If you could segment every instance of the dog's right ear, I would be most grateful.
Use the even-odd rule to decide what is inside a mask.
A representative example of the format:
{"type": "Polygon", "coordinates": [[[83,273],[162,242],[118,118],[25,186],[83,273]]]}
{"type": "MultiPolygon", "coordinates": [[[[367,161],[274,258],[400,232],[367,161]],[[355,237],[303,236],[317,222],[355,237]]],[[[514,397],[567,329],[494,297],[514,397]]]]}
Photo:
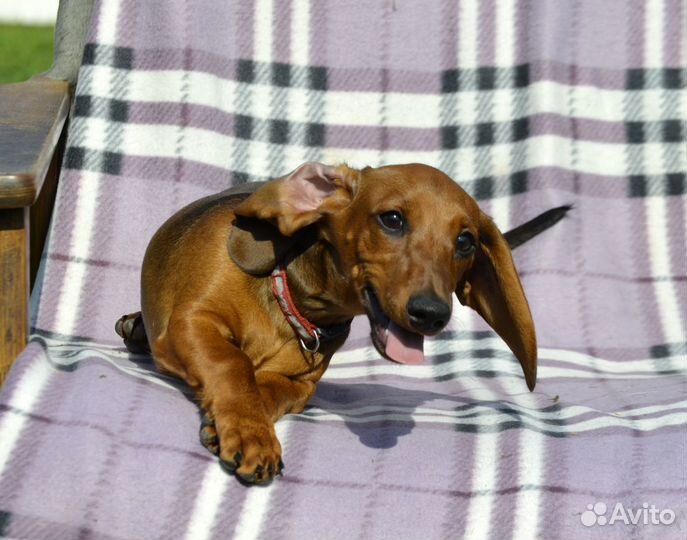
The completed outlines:
{"type": "Polygon", "coordinates": [[[267,275],[299,238],[297,232],[321,219],[325,215],[347,206],[353,197],[359,176],[358,172],[345,166],[336,168],[317,163],[306,163],[288,175],[267,183],[234,209],[236,217],[228,243],[229,253],[233,261],[244,271],[253,275],[267,275]]]}
{"type": "Polygon", "coordinates": [[[502,338],[508,345],[520,363],[529,389],[533,390],[536,383],[537,369],[537,346],[535,330],[529,306],[514,263],[507,241],[491,219],[480,211],[479,242],[472,267],[463,277],[456,290],[456,294],[461,304],[469,306],[480,314],[484,319],[502,338]]]}

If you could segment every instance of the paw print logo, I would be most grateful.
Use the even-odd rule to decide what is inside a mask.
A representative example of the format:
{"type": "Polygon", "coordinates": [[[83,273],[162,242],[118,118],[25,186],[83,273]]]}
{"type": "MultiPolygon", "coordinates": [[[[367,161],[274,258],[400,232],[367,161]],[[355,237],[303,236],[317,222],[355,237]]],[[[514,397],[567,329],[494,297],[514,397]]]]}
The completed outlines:
{"type": "Polygon", "coordinates": [[[605,515],[607,508],[606,504],[602,502],[597,502],[594,504],[587,504],[586,509],[580,516],[581,521],[584,526],[589,527],[596,525],[606,525],[608,521],[607,517],[605,515]]]}

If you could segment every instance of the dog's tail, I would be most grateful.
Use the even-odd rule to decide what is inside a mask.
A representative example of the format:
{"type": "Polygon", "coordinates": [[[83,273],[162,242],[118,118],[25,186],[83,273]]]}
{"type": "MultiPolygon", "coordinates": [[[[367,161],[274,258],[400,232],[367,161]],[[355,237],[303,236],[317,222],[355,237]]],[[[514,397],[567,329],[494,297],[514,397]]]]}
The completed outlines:
{"type": "Polygon", "coordinates": [[[564,205],[547,211],[519,226],[505,233],[504,236],[510,246],[511,250],[516,248],[548,229],[565,217],[568,212],[572,209],[572,205],[564,205]]]}

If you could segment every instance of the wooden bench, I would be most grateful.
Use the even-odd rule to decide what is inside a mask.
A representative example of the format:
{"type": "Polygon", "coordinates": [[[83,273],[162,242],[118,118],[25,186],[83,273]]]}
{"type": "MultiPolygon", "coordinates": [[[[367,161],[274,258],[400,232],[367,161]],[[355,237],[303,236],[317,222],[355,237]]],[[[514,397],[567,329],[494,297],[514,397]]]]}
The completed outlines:
{"type": "Polygon", "coordinates": [[[2,274],[0,285],[0,385],[14,360],[26,345],[30,330],[29,294],[37,273],[53,206],[66,134],[71,98],[82,56],[93,0],[61,0],[55,30],[55,53],[53,65],[49,72],[21,83],[0,85],[0,266],[2,274]]]}

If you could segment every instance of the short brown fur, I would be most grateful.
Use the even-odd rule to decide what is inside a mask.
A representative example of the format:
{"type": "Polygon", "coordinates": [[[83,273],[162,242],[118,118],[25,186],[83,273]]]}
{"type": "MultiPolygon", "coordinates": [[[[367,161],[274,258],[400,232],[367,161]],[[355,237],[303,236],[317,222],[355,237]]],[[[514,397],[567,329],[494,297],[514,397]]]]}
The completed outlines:
{"type": "Polygon", "coordinates": [[[281,471],[281,449],[273,425],[283,414],[302,412],[335,351],[345,342],[347,332],[323,344],[317,352],[305,351],[271,292],[269,273],[278,261],[286,264],[291,291],[300,312],[317,326],[340,324],[370,311],[363,290],[372,286],[386,315],[405,330],[415,331],[406,309],[411,296],[426,291],[450,306],[454,291],[461,302],[477,310],[510,346],[522,365],[530,390],[536,379],[536,340],[530,311],[507,244],[498,229],[465,191],[440,171],[424,165],[412,164],[359,170],[339,166],[320,204],[305,211],[293,202],[292,184],[285,178],[203,199],[176,214],[157,231],[146,252],[142,275],[142,320],[150,349],[158,367],[186,381],[196,392],[206,414],[200,437],[211,451],[218,451],[222,463],[246,482],[265,483],[281,471]],[[393,209],[403,213],[409,228],[401,235],[392,236],[378,223],[379,214],[393,209]],[[456,236],[468,230],[478,242],[474,256],[456,257],[456,236]]]}

